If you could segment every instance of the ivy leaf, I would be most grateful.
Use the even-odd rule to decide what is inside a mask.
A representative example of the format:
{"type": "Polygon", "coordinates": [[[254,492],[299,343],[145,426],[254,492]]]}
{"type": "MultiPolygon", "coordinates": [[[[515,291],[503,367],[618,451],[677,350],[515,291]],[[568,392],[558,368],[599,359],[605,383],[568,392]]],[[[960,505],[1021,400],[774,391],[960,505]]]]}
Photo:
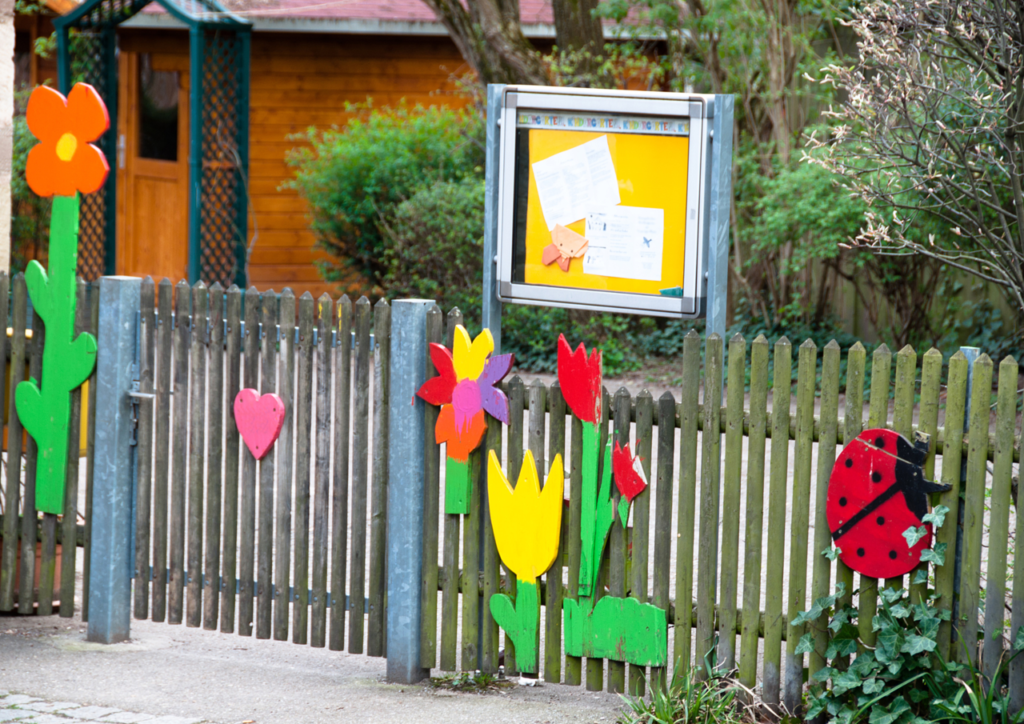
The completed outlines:
{"type": "Polygon", "coordinates": [[[855,653],[857,649],[857,643],[855,639],[845,638],[834,638],[830,643],[826,652],[826,659],[831,660],[841,656],[846,656],[855,653]]]}
{"type": "Polygon", "coordinates": [[[1021,626],[1018,630],[1014,642],[1013,647],[1015,651],[1019,651],[1024,650],[1024,626],[1021,626]]]}
{"type": "Polygon", "coordinates": [[[945,561],[944,556],[946,551],[947,545],[946,543],[938,543],[931,549],[926,549],[922,551],[921,557],[921,561],[924,562],[932,563],[937,566],[943,566],[945,561]]]}
{"type": "Polygon", "coordinates": [[[906,653],[912,655],[917,655],[921,653],[934,651],[936,647],[936,641],[920,635],[914,634],[910,634],[906,639],[901,649],[901,653],[906,653]]]}
{"type": "Polygon", "coordinates": [[[912,548],[923,538],[927,535],[927,529],[922,526],[911,526],[905,530],[902,534],[907,541],[908,547],[912,548]]]}
{"type": "Polygon", "coordinates": [[[837,547],[831,547],[822,551],[821,555],[825,556],[827,558],[831,561],[835,561],[841,553],[841,549],[837,547]]]}
{"type": "Polygon", "coordinates": [[[849,669],[854,671],[864,678],[866,678],[874,674],[879,669],[873,651],[866,651],[855,658],[849,669]]]}
{"type": "MultiPolygon", "coordinates": [[[[814,649],[813,634],[807,633],[801,637],[795,650],[795,654],[813,653],[814,649]]],[[[797,625],[795,621],[793,625],[797,625]]]]}
{"type": "Polygon", "coordinates": [[[864,681],[862,688],[863,692],[868,695],[876,694],[882,691],[885,686],[884,682],[874,677],[870,677],[864,681]]]}
{"type": "Polygon", "coordinates": [[[905,603],[901,603],[891,608],[891,615],[896,618],[900,619],[909,617],[911,610],[905,603]]]}
{"type": "Polygon", "coordinates": [[[832,679],[833,686],[832,691],[833,695],[839,696],[853,689],[861,687],[861,679],[853,672],[848,670],[840,673],[832,679]]]}
{"type": "Polygon", "coordinates": [[[889,627],[880,632],[876,640],[877,645],[876,652],[876,656],[882,662],[884,654],[884,662],[888,663],[892,661],[903,646],[903,636],[901,631],[896,627],[889,627]]]}
{"type": "Polygon", "coordinates": [[[810,703],[804,716],[806,720],[811,721],[818,717],[825,709],[827,702],[826,697],[822,696],[817,697],[812,697],[810,703]]]}
{"type": "Polygon", "coordinates": [[[811,678],[815,681],[823,683],[828,681],[831,677],[837,673],[837,670],[831,667],[827,666],[814,673],[814,674],[811,678]]]}
{"type": "Polygon", "coordinates": [[[943,525],[945,517],[949,511],[949,507],[942,505],[938,505],[929,513],[924,516],[922,520],[923,523],[930,523],[937,529],[943,525]]]}
{"type": "Polygon", "coordinates": [[[938,631],[940,626],[940,620],[937,618],[928,618],[919,622],[918,627],[921,635],[932,640],[937,640],[938,631]]]}
{"type": "Polygon", "coordinates": [[[869,724],[892,724],[898,720],[903,713],[909,711],[910,707],[903,697],[898,697],[887,707],[877,705],[872,708],[869,720],[869,724]]]}
{"type": "Polygon", "coordinates": [[[905,590],[893,587],[885,588],[881,593],[881,594],[884,601],[889,604],[893,604],[903,598],[905,590]]]}
{"type": "Polygon", "coordinates": [[[923,569],[920,569],[915,572],[911,583],[917,585],[922,584],[926,584],[928,581],[928,575],[927,571],[923,569]]]}

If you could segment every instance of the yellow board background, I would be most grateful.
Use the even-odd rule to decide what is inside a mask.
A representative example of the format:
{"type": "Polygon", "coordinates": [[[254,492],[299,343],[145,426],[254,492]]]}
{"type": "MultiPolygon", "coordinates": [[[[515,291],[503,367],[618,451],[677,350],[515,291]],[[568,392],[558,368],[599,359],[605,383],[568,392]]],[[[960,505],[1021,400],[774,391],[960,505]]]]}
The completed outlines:
{"type": "MultiPolygon", "coordinates": [[[[661,289],[682,286],[684,272],[686,208],[689,138],[684,136],[668,136],[532,129],[529,133],[529,192],[527,209],[525,273],[524,280],[527,284],[650,294],[659,294],[661,289]],[[620,205],[664,209],[664,230],[661,281],[634,280],[583,273],[583,258],[571,259],[569,272],[563,272],[556,262],[547,267],[542,264],[542,251],[552,240],[542,212],[532,164],[585,143],[606,134],[619,185],[620,205]]],[[[582,236],[585,232],[585,221],[581,220],[568,226],[582,236]]]]}

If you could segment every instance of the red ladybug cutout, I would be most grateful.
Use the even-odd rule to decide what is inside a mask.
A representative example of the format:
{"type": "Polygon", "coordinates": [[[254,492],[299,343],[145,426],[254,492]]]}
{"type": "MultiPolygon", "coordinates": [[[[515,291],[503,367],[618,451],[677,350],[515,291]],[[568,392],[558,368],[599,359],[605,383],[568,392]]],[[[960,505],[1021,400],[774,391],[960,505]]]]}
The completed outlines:
{"type": "Polygon", "coordinates": [[[911,571],[920,561],[921,552],[931,545],[932,529],[930,524],[925,526],[927,533],[911,549],[902,533],[909,528],[923,525],[922,519],[928,512],[928,493],[948,491],[950,487],[925,480],[921,466],[927,456],[927,443],[916,447],[904,437],[888,429],[871,429],[863,432],[843,449],[833,469],[829,483],[826,506],[827,521],[835,544],[841,551],[840,559],[853,570],[874,578],[889,578],[901,576],[911,571]]]}

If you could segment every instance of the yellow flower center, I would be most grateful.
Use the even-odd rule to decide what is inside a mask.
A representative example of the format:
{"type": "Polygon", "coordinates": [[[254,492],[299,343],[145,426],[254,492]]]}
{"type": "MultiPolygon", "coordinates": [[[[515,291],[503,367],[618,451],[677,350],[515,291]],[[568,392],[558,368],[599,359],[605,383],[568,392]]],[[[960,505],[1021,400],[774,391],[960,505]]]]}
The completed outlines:
{"type": "Polygon", "coordinates": [[[66,133],[58,141],[56,147],[56,152],[59,159],[65,162],[69,162],[73,158],[77,148],[77,139],[72,133],[66,133]]]}

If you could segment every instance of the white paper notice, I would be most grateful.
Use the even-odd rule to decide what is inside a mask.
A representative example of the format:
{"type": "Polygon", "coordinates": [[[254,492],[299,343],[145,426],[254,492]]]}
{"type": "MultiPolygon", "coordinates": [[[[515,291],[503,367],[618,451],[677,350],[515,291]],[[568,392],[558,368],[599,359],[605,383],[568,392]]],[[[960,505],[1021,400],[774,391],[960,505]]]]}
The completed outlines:
{"type": "Polygon", "coordinates": [[[664,210],[655,208],[618,206],[603,211],[586,213],[586,235],[589,242],[583,265],[583,273],[631,279],[653,281],[661,281],[664,220],[664,210]]]}
{"type": "Polygon", "coordinates": [[[532,164],[542,210],[547,225],[550,231],[558,224],[565,226],[584,218],[588,209],[616,206],[620,203],[618,184],[608,144],[608,137],[604,135],[581,145],[532,164]]]}

